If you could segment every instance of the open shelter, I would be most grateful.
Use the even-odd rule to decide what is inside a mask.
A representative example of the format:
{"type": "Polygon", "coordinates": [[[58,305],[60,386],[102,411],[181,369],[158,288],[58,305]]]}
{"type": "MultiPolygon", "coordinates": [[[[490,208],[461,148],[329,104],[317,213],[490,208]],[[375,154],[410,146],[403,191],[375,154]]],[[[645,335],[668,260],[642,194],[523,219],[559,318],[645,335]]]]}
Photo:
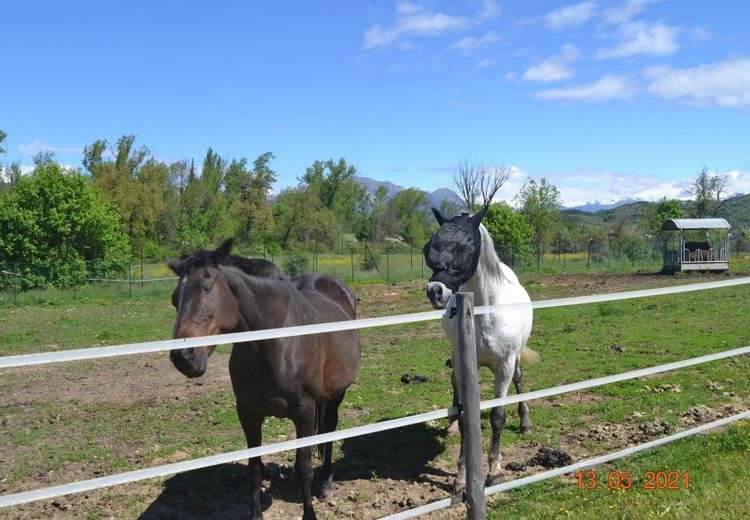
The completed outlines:
{"type": "Polygon", "coordinates": [[[731,228],[730,224],[723,218],[704,218],[702,219],[669,219],[664,222],[661,229],[665,234],[663,259],[665,271],[730,271],[730,250],[729,235],[731,228]]]}

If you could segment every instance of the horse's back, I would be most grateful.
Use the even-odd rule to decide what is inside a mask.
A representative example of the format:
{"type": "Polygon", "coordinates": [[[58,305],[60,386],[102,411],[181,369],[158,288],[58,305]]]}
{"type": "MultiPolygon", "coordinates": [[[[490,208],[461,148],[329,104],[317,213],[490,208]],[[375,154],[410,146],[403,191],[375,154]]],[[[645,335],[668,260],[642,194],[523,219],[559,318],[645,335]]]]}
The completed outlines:
{"type": "Polygon", "coordinates": [[[346,315],[342,319],[352,319],[356,318],[356,298],[352,290],[344,283],[338,279],[330,276],[317,274],[310,274],[297,277],[291,280],[292,285],[319,311],[325,311],[327,306],[319,307],[320,301],[326,301],[346,315]]]}

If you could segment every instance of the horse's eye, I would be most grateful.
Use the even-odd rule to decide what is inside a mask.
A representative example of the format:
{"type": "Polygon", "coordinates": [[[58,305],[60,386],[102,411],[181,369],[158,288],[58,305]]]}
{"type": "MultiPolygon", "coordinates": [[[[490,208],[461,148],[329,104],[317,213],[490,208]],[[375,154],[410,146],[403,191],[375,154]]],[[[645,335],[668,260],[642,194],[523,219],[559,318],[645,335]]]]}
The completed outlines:
{"type": "Polygon", "coordinates": [[[204,287],[200,289],[202,294],[207,294],[209,293],[211,289],[206,287],[204,287]]]}

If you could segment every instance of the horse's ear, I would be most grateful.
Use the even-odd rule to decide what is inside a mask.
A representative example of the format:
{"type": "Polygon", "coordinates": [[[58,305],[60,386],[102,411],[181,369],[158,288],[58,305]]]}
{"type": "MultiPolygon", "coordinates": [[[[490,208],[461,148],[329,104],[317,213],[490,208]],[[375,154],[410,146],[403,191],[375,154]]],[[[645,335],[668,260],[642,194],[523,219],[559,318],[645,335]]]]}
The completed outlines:
{"type": "Polygon", "coordinates": [[[231,238],[226,241],[214,251],[211,254],[211,258],[217,265],[222,263],[230,253],[233,243],[233,239],[231,238]]]}
{"type": "Polygon", "coordinates": [[[176,274],[180,277],[183,267],[182,262],[179,260],[171,259],[166,261],[167,266],[176,274]]]}
{"type": "Polygon", "coordinates": [[[489,208],[489,205],[485,205],[480,211],[473,216],[471,218],[474,228],[478,228],[482,220],[486,214],[489,208]]]}
{"type": "Polygon", "coordinates": [[[432,206],[432,211],[439,225],[442,226],[445,221],[447,220],[445,216],[436,208],[432,206]]]}

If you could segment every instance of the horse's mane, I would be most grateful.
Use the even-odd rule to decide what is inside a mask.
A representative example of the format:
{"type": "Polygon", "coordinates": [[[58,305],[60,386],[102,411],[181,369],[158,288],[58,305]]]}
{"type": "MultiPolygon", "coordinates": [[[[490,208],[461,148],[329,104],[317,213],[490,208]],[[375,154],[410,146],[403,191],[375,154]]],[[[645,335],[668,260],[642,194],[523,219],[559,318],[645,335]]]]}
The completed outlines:
{"type": "MultiPolygon", "coordinates": [[[[265,278],[284,279],[282,271],[273,263],[264,259],[252,258],[247,258],[229,254],[221,261],[220,265],[230,267],[234,267],[248,275],[265,278]]],[[[187,270],[196,267],[218,267],[210,251],[198,251],[193,253],[187,253],[180,256],[180,263],[183,269],[187,270]]]]}
{"type": "Polygon", "coordinates": [[[489,232],[483,224],[480,224],[479,229],[481,237],[481,243],[480,260],[477,269],[477,273],[481,276],[493,278],[499,283],[507,283],[520,284],[514,272],[502,263],[495,251],[493,240],[489,232]]]}

